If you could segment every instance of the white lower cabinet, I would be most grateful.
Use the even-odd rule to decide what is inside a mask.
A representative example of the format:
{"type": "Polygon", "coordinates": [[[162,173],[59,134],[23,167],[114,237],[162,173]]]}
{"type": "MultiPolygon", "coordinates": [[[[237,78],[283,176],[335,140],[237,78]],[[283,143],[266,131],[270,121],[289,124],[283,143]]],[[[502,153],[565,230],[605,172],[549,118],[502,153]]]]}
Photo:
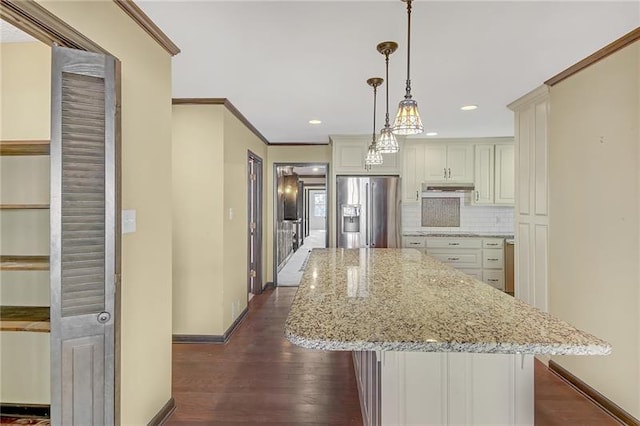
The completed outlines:
{"type": "Polygon", "coordinates": [[[428,255],[459,270],[500,290],[505,291],[504,258],[504,238],[458,237],[441,237],[403,236],[403,246],[409,248],[425,248],[428,255]]]}
{"type": "Polygon", "coordinates": [[[381,399],[381,366],[377,351],[353,351],[353,359],[358,389],[363,421],[364,425],[381,425],[380,415],[381,409],[380,405],[381,399]]]}
{"type": "Polygon", "coordinates": [[[371,351],[377,367],[365,369],[366,352],[354,352],[354,364],[359,383],[376,384],[376,389],[359,386],[361,401],[370,401],[377,398],[377,405],[362,406],[364,425],[534,425],[533,355],[381,351],[377,354],[371,351]],[[364,378],[368,375],[376,377],[364,378]]]}
{"type": "Polygon", "coordinates": [[[424,248],[426,245],[426,241],[424,237],[416,236],[404,236],[403,239],[403,247],[412,248],[424,248]]]}
{"type": "Polygon", "coordinates": [[[482,267],[481,250],[477,249],[428,249],[427,254],[443,262],[459,269],[474,268],[478,268],[482,267]]]}

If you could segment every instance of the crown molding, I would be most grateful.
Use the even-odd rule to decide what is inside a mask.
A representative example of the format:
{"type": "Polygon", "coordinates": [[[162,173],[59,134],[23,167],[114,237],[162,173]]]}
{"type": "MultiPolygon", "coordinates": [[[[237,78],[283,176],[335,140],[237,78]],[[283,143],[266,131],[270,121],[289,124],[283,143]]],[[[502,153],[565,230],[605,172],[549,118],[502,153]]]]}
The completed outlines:
{"type": "Polygon", "coordinates": [[[559,83],[569,77],[592,65],[614,53],[635,42],[640,40],[640,27],[638,27],[584,59],[544,82],[547,86],[553,86],[559,83]]]}
{"type": "Polygon", "coordinates": [[[172,105],[220,105],[225,106],[228,110],[266,145],[273,145],[264,136],[249,121],[227,98],[172,98],[172,105]]]}
{"type": "Polygon", "coordinates": [[[50,46],[54,44],[59,46],[99,53],[108,54],[110,53],[67,24],[44,7],[33,0],[0,0],[0,17],[16,27],[40,41],[50,46]]]}
{"type": "Polygon", "coordinates": [[[146,32],[173,57],[181,51],[156,24],[152,21],[150,17],[143,12],[132,0],[113,0],[122,10],[146,32]]]}

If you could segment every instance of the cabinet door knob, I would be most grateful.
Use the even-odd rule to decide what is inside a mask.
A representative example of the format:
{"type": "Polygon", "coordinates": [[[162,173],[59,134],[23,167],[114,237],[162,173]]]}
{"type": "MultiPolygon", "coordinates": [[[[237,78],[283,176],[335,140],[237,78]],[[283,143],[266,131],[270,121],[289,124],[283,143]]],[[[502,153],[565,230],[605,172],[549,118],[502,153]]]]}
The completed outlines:
{"type": "Polygon", "coordinates": [[[416,191],[416,200],[419,200],[419,191],[416,191]]]}
{"type": "Polygon", "coordinates": [[[457,243],[451,242],[449,243],[448,244],[448,245],[453,246],[457,246],[461,243],[457,243]]]}
{"type": "Polygon", "coordinates": [[[479,201],[479,192],[477,189],[475,192],[475,201],[479,201]]]}
{"type": "Polygon", "coordinates": [[[448,178],[451,178],[451,170],[452,169],[448,168],[448,178]]]}
{"type": "Polygon", "coordinates": [[[446,180],[447,176],[447,171],[445,167],[443,170],[443,176],[446,180]]]}
{"type": "Polygon", "coordinates": [[[497,261],[500,259],[494,258],[488,258],[488,261],[497,261]]]}
{"type": "Polygon", "coordinates": [[[448,257],[448,260],[453,261],[457,261],[461,259],[457,257],[456,257],[448,257]]]}

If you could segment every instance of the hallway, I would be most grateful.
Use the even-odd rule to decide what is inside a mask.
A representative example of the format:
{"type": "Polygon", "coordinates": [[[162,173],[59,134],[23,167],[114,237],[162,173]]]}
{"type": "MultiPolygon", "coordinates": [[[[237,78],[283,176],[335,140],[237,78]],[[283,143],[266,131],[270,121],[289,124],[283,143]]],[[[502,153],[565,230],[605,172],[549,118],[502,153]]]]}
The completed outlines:
{"type": "Polygon", "coordinates": [[[303,245],[294,253],[291,256],[283,268],[278,273],[278,286],[298,286],[300,282],[308,257],[312,249],[317,248],[326,248],[326,230],[311,230],[309,234],[304,240],[303,245]]]}

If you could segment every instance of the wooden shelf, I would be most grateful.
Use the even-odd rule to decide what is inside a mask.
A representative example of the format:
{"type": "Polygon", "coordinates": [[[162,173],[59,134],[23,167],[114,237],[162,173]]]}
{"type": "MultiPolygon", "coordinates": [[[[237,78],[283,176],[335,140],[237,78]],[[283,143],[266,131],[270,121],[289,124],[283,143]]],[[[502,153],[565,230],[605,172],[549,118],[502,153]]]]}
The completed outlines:
{"type": "Polygon", "coordinates": [[[18,255],[8,256],[2,255],[0,258],[0,270],[25,271],[45,271],[49,269],[49,256],[18,255]]]}
{"type": "Polygon", "coordinates": [[[50,141],[46,140],[4,140],[0,142],[0,155],[5,156],[18,156],[41,155],[49,155],[50,149],[50,141]]]}
{"type": "Polygon", "coordinates": [[[51,208],[49,204],[0,204],[0,210],[19,210],[40,209],[47,209],[51,208]]]}
{"type": "Polygon", "coordinates": [[[17,331],[40,332],[50,332],[50,307],[20,306],[0,306],[0,331],[17,331]]]}

